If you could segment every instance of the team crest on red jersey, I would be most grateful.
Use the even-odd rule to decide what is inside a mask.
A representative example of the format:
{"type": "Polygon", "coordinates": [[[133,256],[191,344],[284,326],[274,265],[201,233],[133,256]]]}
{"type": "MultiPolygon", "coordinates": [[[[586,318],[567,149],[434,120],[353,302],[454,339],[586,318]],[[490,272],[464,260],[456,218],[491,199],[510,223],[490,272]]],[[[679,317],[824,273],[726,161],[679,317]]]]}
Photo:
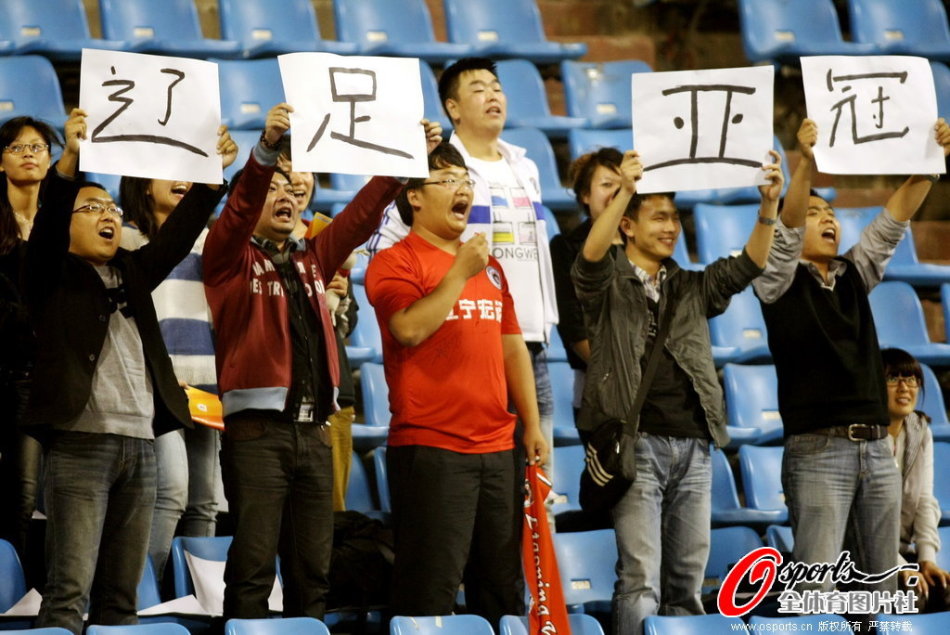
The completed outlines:
{"type": "Polygon", "coordinates": [[[486,267],[486,273],[488,277],[494,286],[500,290],[502,289],[502,280],[500,272],[494,267],[490,265],[486,267]]]}

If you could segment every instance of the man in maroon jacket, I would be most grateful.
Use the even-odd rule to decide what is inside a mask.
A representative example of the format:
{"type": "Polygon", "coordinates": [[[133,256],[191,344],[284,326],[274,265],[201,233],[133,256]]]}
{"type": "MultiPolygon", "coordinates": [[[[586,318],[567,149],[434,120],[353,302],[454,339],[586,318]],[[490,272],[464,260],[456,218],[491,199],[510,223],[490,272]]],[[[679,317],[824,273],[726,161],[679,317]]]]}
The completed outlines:
{"type": "MultiPolygon", "coordinates": [[[[369,238],[385,208],[403,186],[399,179],[374,177],[325,231],[307,240],[291,236],[299,215],[289,176],[274,169],[292,108],[280,103],[269,111],[263,132],[205,244],[203,276],[216,332],[216,361],[225,421],[221,455],[223,481],[236,528],[225,571],[224,618],[262,618],[268,615],[268,598],[274,582],[276,554],[281,556],[285,616],[324,617],[332,540],[332,462],[327,417],[335,410],[339,371],[335,341],[325,295],[326,286],[349,253],[369,238]]],[[[441,139],[440,126],[424,122],[430,148],[441,139]]]]}

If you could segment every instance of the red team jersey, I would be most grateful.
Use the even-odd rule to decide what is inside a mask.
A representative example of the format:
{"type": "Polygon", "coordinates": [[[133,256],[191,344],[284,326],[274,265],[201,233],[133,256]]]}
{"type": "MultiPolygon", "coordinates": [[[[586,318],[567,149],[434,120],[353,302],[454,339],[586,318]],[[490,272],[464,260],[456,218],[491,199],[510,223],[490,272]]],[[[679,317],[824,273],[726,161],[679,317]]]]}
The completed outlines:
{"type": "Polygon", "coordinates": [[[432,292],[442,280],[455,260],[453,256],[411,232],[405,239],[374,256],[365,275],[367,295],[376,312],[382,336],[385,370],[392,416],[388,442],[391,446],[424,445],[462,453],[488,453],[512,449],[515,418],[507,409],[508,398],[504,367],[502,335],[520,333],[508,285],[498,261],[491,257],[485,269],[468,281],[446,321],[427,339],[415,347],[406,347],[398,343],[387,328],[391,316],[432,292]]]}

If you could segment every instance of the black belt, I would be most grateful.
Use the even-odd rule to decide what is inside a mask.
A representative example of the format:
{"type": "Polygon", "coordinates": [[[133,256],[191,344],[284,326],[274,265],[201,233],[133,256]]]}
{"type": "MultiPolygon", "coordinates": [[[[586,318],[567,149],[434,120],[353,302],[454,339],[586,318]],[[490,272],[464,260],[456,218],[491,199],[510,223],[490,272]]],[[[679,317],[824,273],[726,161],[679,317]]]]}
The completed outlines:
{"type": "Polygon", "coordinates": [[[877,440],[884,438],[888,433],[888,426],[868,424],[855,424],[837,426],[810,431],[811,433],[846,438],[852,441],[877,440]]]}

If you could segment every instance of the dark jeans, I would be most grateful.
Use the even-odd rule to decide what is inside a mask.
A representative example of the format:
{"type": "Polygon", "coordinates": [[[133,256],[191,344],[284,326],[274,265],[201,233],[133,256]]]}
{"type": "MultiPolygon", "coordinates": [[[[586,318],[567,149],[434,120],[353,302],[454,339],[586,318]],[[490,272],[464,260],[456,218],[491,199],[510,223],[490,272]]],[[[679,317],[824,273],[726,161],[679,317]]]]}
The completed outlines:
{"type": "Polygon", "coordinates": [[[144,568],[156,488],[156,467],[152,441],[108,434],[63,432],[56,434],[50,442],[45,455],[45,475],[47,583],[36,627],[65,627],[78,635],[82,629],[83,613],[89,603],[89,624],[137,624],[136,605],[137,587],[144,568]]]}
{"type": "Polygon", "coordinates": [[[481,615],[496,626],[504,614],[524,614],[520,535],[511,519],[519,513],[514,507],[515,477],[513,451],[482,454],[463,454],[426,446],[404,446],[387,448],[387,468],[389,477],[395,545],[395,554],[392,608],[394,614],[416,616],[451,614],[468,557],[477,564],[477,595],[473,598],[467,583],[466,602],[470,611],[481,615]]]}
{"type": "Polygon", "coordinates": [[[224,618],[262,618],[268,616],[268,600],[274,581],[276,556],[280,555],[285,617],[308,616],[323,619],[325,611],[333,533],[332,490],[332,459],[328,427],[262,419],[228,421],[222,439],[221,461],[224,486],[235,528],[225,570],[224,618]]]}

